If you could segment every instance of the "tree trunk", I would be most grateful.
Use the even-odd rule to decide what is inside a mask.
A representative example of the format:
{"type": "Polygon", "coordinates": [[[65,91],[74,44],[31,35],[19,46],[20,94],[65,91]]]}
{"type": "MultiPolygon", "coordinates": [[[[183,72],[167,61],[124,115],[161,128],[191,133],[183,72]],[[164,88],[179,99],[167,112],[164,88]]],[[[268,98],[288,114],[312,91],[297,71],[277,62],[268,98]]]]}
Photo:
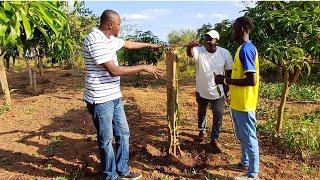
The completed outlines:
{"type": "Polygon", "coordinates": [[[74,63],[73,61],[71,65],[72,67],[71,66],[72,72],[73,77],[75,74],[75,70],[74,63]]]}
{"type": "Polygon", "coordinates": [[[33,72],[31,71],[33,71],[31,67],[30,66],[30,60],[32,59],[26,59],[27,69],[29,77],[29,85],[32,91],[33,91],[34,87],[33,86],[33,81],[34,83],[33,78],[33,72]]]}
{"type": "Polygon", "coordinates": [[[177,74],[176,70],[177,64],[177,58],[175,54],[170,50],[169,50],[166,55],[167,61],[166,59],[167,79],[167,114],[169,133],[169,144],[170,144],[169,148],[168,153],[176,157],[182,155],[182,152],[180,148],[180,145],[178,137],[179,137],[179,128],[178,123],[179,117],[177,105],[178,105],[177,86],[177,74]]]}
{"type": "Polygon", "coordinates": [[[2,89],[3,93],[4,91],[5,98],[5,102],[9,105],[11,105],[11,100],[10,93],[7,80],[6,73],[4,65],[4,54],[5,54],[4,52],[0,58],[0,81],[2,89]]]}
{"type": "Polygon", "coordinates": [[[42,76],[43,64],[43,57],[39,56],[39,70],[40,76],[42,76]]]}
{"type": "Polygon", "coordinates": [[[13,68],[15,66],[15,62],[16,58],[15,56],[12,56],[13,64],[13,68]]]}
{"type": "Polygon", "coordinates": [[[276,130],[279,133],[282,129],[283,121],[284,109],[287,98],[287,97],[289,90],[290,86],[289,85],[289,71],[286,69],[282,69],[284,70],[284,74],[283,81],[284,79],[284,84],[281,95],[281,100],[280,104],[278,108],[278,116],[276,130]]]}
{"type": "Polygon", "coordinates": [[[278,67],[280,68],[276,68],[277,74],[276,78],[276,82],[281,82],[281,81],[283,74],[282,68],[279,66],[278,67]]]}
{"type": "Polygon", "coordinates": [[[10,68],[10,55],[9,57],[5,57],[6,65],[6,69],[9,70],[10,68]]]}
{"type": "Polygon", "coordinates": [[[31,70],[32,74],[32,89],[34,93],[37,89],[36,76],[36,70],[32,68],[31,70]]]}

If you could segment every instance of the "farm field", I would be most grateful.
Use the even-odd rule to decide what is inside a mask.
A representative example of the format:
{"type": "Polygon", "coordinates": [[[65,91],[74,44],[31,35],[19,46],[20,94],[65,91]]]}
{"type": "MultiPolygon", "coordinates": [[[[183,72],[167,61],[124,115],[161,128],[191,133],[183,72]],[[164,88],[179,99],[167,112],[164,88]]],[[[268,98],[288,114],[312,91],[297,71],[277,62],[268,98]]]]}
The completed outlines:
{"type": "MultiPolygon", "coordinates": [[[[82,100],[83,72],[79,71],[76,75],[68,75],[68,71],[56,68],[45,70],[44,76],[38,78],[38,90],[36,94],[30,94],[27,88],[28,81],[25,75],[26,72],[10,71],[8,80],[12,89],[17,89],[12,93],[13,105],[10,111],[0,115],[1,124],[0,131],[0,179],[94,179],[99,178],[99,164],[95,130],[90,116],[82,100]]],[[[123,78],[122,87],[128,121],[131,129],[130,150],[130,165],[134,171],[143,173],[143,179],[229,179],[242,173],[229,170],[225,165],[237,162],[240,155],[239,144],[234,138],[231,121],[227,109],[225,109],[222,132],[220,139],[224,152],[220,154],[213,154],[210,148],[206,143],[200,144],[193,140],[198,136],[197,128],[194,80],[180,85],[179,90],[179,104],[182,122],[181,129],[181,148],[184,153],[183,157],[178,159],[171,158],[166,156],[168,131],[166,118],[166,89],[163,81],[155,79],[147,75],[142,75],[140,86],[136,87],[136,76],[123,78]]],[[[261,167],[260,179],[319,179],[320,156],[302,160],[301,155],[282,151],[274,144],[260,135],[261,167]]],[[[304,111],[312,111],[320,108],[320,104],[304,104],[292,103],[288,105],[291,113],[298,115],[303,112],[298,110],[304,107],[304,111]]],[[[261,98],[260,105],[269,106],[276,106],[261,98]]],[[[209,114],[208,123],[211,128],[212,114],[208,110],[209,114]]],[[[260,124],[264,121],[263,115],[257,119],[260,124]]]]}

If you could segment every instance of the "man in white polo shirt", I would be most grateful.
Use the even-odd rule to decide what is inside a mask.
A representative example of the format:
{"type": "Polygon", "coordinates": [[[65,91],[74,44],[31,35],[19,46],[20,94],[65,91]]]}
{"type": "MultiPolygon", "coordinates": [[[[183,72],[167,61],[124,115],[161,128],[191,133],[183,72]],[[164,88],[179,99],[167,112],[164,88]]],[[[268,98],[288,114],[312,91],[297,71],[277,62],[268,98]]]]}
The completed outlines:
{"type": "Polygon", "coordinates": [[[225,93],[223,85],[216,85],[214,79],[214,75],[223,75],[226,73],[231,73],[233,61],[232,62],[232,57],[228,50],[218,46],[217,42],[219,39],[219,34],[216,30],[211,30],[205,34],[204,38],[204,42],[203,46],[199,46],[199,43],[195,41],[190,42],[187,48],[187,55],[191,57],[195,60],[196,64],[196,99],[198,106],[198,121],[199,135],[198,139],[201,143],[205,140],[206,122],[205,115],[206,117],[206,110],[209,103],[211,104],[211,108],[213,115],[213,124],[211,134],[211,139],[210,143],[214,149],[216,153],[221,153],[221,148],[217,140],[219,136],[222,119],[224,103],[224,99],[225,93]]]}
{"type": "Polygon", "coordinates": [[[129,157],[129,128],[124,109],[120,87],[120,76],[130,75],[144,71],[152,74],[156,77],[161,74],[161,71],[152,65],[141,65],[129,67],[119,66],[116,52],[123,47],[131,49],[145,48],[147,47],[157,49],[160,47],[154,44],[127,41],[117,38],[120,28],[121,19],[118,13],[112,10],[105,10],[102,14],[100,20],[100,27],[95,29],[85,37],[83,48],[83,53],[85,60],[86,72],[84,94],[84,99],[87,103],[87,107],[91,115],[97,131],[97,138],[103,174],[105,180],[126,179],[140,179],[143,175],[131,172],[128,165],[129,157]],[[115,153],[112,144],[113,136],[115,136],[116,142],[116,150],[115,153]]]}

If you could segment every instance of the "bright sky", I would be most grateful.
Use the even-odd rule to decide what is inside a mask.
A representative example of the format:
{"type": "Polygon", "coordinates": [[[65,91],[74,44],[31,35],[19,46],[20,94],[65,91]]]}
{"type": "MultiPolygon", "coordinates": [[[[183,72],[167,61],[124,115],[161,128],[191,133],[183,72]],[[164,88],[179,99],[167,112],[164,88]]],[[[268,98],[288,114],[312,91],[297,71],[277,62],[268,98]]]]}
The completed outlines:
{"type": "Polygon", "coordinates": [[[107,9],[111,9],[117,11],[123,19],[125,17],[129,24],[133,25],[138,29],[144,31],[151,31],[163,41],[167,41],[167,34],[175,30],[186,29],[196,30],[204,24],[209,23],[213,25],[221,20],[228,19],[232,20],[243,15],[240,11],[245,9],[245,4],[253,5],[253,2],[229,1],[202,1],[200,2],[192,1],[123,1],[86,1],[85,6],[91,10],[92,10],[95,15],[100,17],[103,11],[107,9]]]}

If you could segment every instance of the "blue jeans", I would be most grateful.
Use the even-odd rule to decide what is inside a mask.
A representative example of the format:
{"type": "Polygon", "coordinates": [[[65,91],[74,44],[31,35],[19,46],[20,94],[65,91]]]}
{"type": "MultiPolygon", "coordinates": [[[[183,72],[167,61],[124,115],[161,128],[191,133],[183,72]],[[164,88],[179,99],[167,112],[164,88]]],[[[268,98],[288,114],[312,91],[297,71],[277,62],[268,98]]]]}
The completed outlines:
{"type": "Polygon", "coordinates": [[[130,172],[128,164],[129,158],[129,128],[124,110],[123,102],[121,98],[118,99],[99,104],[91,104],[87,102],[87,107],[89,111],[92,116],[93,121],[97,131],[97,139],[99,150],[100,157],[101,161],[102,171],[104,175],[106,180],[113,180],[117,179],[118,175],[123,176],[127,175],[130,172]],[[113,136],[115,136],[116,144],[116,155],[114,152],[112,143],[113,139],[113,136]]]}
{"type": "Polygon", "coordinates": [[[202,98],[198,92],[196,92],[196,100],[198,104],[198,125],[199,131],[205,132],[206,128],[206,112],[208,104],[210,103],[213,116],[212,130],[211,133],[211,141],[217,140],[219,136],[221,126],[222,122],[223,113],[224,103],[224,97],[214,100],[210,100],[208,99],[202,98]]]}
{"type": "Polygon", "coordinates": [[[256,121],[255,112],[243,112],[232,109],[232,115],[234,123],[234,127],[237,138],[240,140],[242,157],[241,158],[241,164],[248,166],[248,176],[254,176],[258,175],[259,171],[259,148],[258,141],[256,133],[256,121]]]}

